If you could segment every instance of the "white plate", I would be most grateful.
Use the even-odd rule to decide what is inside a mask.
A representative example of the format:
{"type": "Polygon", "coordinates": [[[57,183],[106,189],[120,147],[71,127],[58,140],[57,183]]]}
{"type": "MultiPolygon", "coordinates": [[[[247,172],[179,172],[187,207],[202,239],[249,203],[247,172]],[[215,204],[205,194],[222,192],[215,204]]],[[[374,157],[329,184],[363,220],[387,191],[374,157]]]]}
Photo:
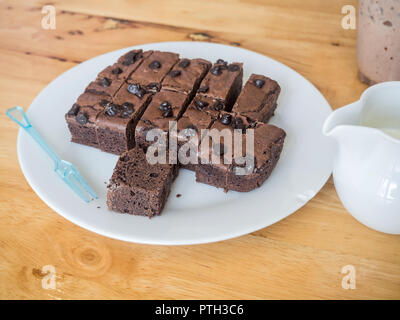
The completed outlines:
{"type": "Polygon", "coordinates": [[[34,126],[62,158],[73,163],[98,193],[99,199],[87,205],[63,183],[52,170],[52,162],[26,132],[20,130],[18,137],[18,156],[23,173],[33,189],[46,204],[65,218],[84,228],[109,237],[139,243],[172,245],[181,244],[197,244],[223,240],[246,234],[268,226],[290,215],[310,200],[326,182],[331,173],[333,149],[331,141],[321,134],[322,123],[331,112],[330,106],[321,94],[312,84],[290,68],[263,55],[240,48],[206,42],[163,42],[118,50],[91,59],[69,70],[50,83],[35,99],[27,112],[34,126]],[[276,114],[271,122],[288,132],[281,158],[269,179],[258,189],[248,193],[224,192],[220,189],[195,182],[195,174],[182,169],[174,184],[166,206],[161,216],[152,219],[115,213],[108,210],[106,204],[106,184],[112,173],[117,157],[92,148],[70,142],[70,135],[64,119],[64,115],[87,84],[102,69],[113,62],[125,52],[133,48],[152,49],[176,52],[187,58],[201,57],[213,61],[220,58],[230,61],[244,61],[244,81],[253,73],[264,74],[278,81],[282,89],[276,114]]]}

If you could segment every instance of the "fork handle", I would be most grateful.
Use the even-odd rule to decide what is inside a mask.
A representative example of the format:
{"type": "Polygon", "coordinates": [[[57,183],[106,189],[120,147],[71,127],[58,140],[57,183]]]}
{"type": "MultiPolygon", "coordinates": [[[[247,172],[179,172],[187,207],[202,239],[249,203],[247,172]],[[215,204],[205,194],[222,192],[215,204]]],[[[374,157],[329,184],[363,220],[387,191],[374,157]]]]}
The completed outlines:
{"type": "Polygon", "coordinates": [[[60,157],[56,154],[41,136],[35,129],[30,122],[27,116],[21,107],[17,106],[9,109],[6,111],[6,115],[15,122],[27,132],[41,147],[49,156],[54,162],[57,169],[61,161],[60,157]]]}

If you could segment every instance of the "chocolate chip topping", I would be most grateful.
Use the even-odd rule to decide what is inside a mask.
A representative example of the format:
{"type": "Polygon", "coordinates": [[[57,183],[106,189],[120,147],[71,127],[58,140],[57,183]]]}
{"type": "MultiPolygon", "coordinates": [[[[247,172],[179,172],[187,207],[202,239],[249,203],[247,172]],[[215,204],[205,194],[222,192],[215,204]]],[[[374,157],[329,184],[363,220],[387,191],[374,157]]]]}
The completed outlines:
{"type": "Polygon", "coordinates": [[[153,61],[149,64],[149,68],[154,70],[155,69],[159,69],[161,67],[161,63],[159,61],[155,60],[153,61]]]}
{"type": "Polygon", "coordinates": [[[68,115],[71,116],[76,116],[80,109],[80,105],[76,103],[75,102],[69,111],[68,110],[68,115]]]}
{"type": "Polygon", "coordinates": [[[199,110],[201,110],[208,106],[208,102],[200,100],[196,100],[194,103],[195,107],[199,110]]]}
{"type": "Polygon", "coordinates": [[[122,118],[129,118],[129,117],[133,112],[133,110],[131,109],[127,110],[123,110],[120,116],[122,118]]]}
{"type": "Polygon", "coordinates": [[[266,82],[262,79],[255,79],[253,82],[254,85],[258,88],[262,88],[265,83],[266,82]]]}
{"type": "Polygon", "coordinates": [[[234,129],[238,129],[245,130],[246,128],[245,124],[244,124],[242,119],[238,117],[232,120],[232,126],[234,129]]]}
{"type": "Polygon", "coordinates": [[[135,95],[140,98],[144,98],[142,97],[146,94],[146,90],[142,88],[139,84],[131,84],[127,87],[127,91],[135,95]]]}
{"type": "Polygon", "coordinates": [[[219,65],[214,66],[211,70],[211,74],[215,75],[216,76],[220,75],[222,73],[221,66],[219,65]]]}
{"type": "Polygon", "coordinates": [[[108,100],[104,99],[102,99],[99,103],[100,106],[105,107],[110,103],[108,100]]]}
{"type": "Polygon", "coordinates": [[[213,107],[214,110],[219,111],[223,109],[223,104],[222,102],[217,100],[214,104],[213,107]]]}
{"type": "Polygon", "coordinates": [[[216,64],[227,65],[227,62],[226,61],[222,59],[218,59],[216,62],[216,64]]]}
{"type": "Polygon", "coordinates": [[[133,64],[139,57],[140,59],[140,55],[139,55],[135,52],[132,51],[132,52],[127,53],[122,64],[126,66],[129,65],[133,64]]]}
{"type": "Polygon", "coordinates": [[[164,101],[160,104],[159,109],[164,112],[167,111],[171,109],[171,106],[168,101],[164,101]]]}
{"type": "Polygon", "coordinates": [[[104,87],[109,87],[111,85],[111,81],[107,78],[105,77],[101,79],[100,84],[104,87]]]}
{"type": "Polygon", "coordinates": [[[132,103],[128,102],[124,102],[121,106],[122,110],[125,112],[129,113],[129,115],[133,113],[134,109],[134,105],[132,103]]]}
{"type": "Polygon", "coordinates": [[[184,59],[179,63],[179,67],[184,68],[188,67],[190,64],[190,60],[186,59],[184,59]]]}
{"type": "Polygon", "coordinates": [[[233,72],[235,72],[239,70],[240,69],[238,65],[236,64],[230,64],[228,67],[228,71],[233,72]]]}
{"type": "Polygon", "coordinates": [[[255,128],[257,124],[257,122],[253,120],[248,119],[248,127],[251,128],[255,128]]]}
{"type": "Polygon", "coordinates": [[[173,78],[178,76],[182,73],[181,72],[180,70],[174,70],[170,72],[169,75],[173,78]]]}
{"type": "Polygon", "coordinates": [[[119,106],[115,104],[112,103],[108,105],[105,110],[105,114],[112,117],[117,115],[117,114],[120,110],[119,106]]]}
{"type": "Polygon", "coordinates": [[[198,90],[198,92],[203,93],[204,93],[208,92],[209,88],[209,87],[208,85],[205,85],[201,86],[198,90]]]}
{"type": "Polygon", "coordinates": [[[162,116],[165,118],[171,117],[173,116],[173,112],[171,108],[163,112],[162,116]]]}
{"type": "Polygon", "coordinates": [[[220,119],[220,122],[225,125],[229,125],[231,123],[232,117],[230,114],[223,114],[220,119]]]}
{"type": "Polygon", "coordinates": [[[157,173],[153,173],[153,172],[148,175],[153,178],[159,177],[158,176],[158,174],[157,173]]]}
{"type": "Polygon", "coordinates": [[[87,123],[88,121],[88,116],[86,112],[81,112],[83,113],[78,113],[76,117],[76,121],[80,124],[83,125],[87,123]]]}
{"type": "Polygon", "coordinates": [[[123,72],[121,68],[117,67],[112,70],[112,74],[113,74],[117,75],[122,73],[123,72]]]}

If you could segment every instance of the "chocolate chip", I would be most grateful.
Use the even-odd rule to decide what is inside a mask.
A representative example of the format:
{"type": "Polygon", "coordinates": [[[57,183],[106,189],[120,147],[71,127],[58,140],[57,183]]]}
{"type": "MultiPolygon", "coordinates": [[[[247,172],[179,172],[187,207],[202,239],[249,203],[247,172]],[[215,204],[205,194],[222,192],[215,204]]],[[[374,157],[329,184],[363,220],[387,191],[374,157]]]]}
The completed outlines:
{"type": "Polygon", "coordinates": [[[124,102],[121,106],[123,111],[125,111],[131,114],[132,112],[133,114],[134,109],[134,105],[132,103],[128,102],[124,102]]]}
{"type": "Polygon", "coordinates": [[[222,156],[225,154],[225,148],[224,144],[220,143],[221,144],[214,144],[213,147],[213,152],[215,155],[222,156]]]}
{"type": "Polygon", "coordinates": [[[147,88],[151,89],[155,89],[154,88],[158,90],[159,84],[155,82],[149,84],[148,83],[147,88]]]}
{"type": "Polygon", "coordinates": [[[160,110],[165,112],[166,111],[170,110],[171,108],[171,106],[168,101],[164,101],[160,104],[159,108],[160,110]]]}
{"type": "Polygon", "coordinates": [[[154,178],[158,177],[158,174],[156,173],[150,173],[149,176],[154,178]]]}
{"type": "Polygon", "coordinates": [[[88,121],[88,116],[86,112],[81,112],[83,113],[78,113],[76,117],[76,121],[80,124],[83,125],[87,123],[88,121]]]}
{"type": "Polygon", "coordinates": [[[203,93],[204,93],[208,92],[209,88],[209,87],[208,85],[205,85],[201,86],[198,90],[198,92],[203,93]]]}
{"type": "Polygon", "coordinates": [[[229,125],[231,123],[232,117],[230,114],[223,114],[220,119],[220,122],[225,125],[229,125]]]}
{"type": "Polygon", "coordinates": [[[108,105],[105,110],[105,114],[109,116],[113,116],[112,117],[117,115],[117,114],[120,110],[119,106],[115,104],[112,103],[108,105]]]}
{"type": "Polygon", "coordinates": [[[251,128],[255,128],[257,124],[257,122],[253,120],[248,119],[248,127],[251,128]]]}
{"type": "Polygon", "coordinates": [[[153,61],[149,64],[149,68],[154,70],[155,69],[159,69],[161,67],[161,63],[159,61],[155,60],[153,61]]]}
{"type": "Polygon", "coordinates": [[[68,115],[72,116],[76,116],[80,109],[80,105],[76,103],[75,103],[68,112],[68,115]]]}
{"type": "Polygon", "coordinates": [[[227,65],[227,62],[226,61],[222,59],[218,59],[216,62],[216,64],[227,65]]]}
{"type": "Polygon", "coordinates": [[[111,85],[111,81],[107,78],[105,76],[102,80],[101,78],[100,84],[104,87],[109,87],[111,85]]]}
{"type": "Polygon", "coordinates": [[[179,70],[174,70],[170,72],[169,75],[174,78],[175,77],[179,76],[181,73],[181,71],[179,70]]]}
{"type": "Polygon", "coordinates": [[[120,116],[122,118],[129,118],[129,117],[133,112],[133,110],[131,109],[127,110],[123,110],[120,116]]]}
{"type": "Polygon", "coordinates": [[[231,72],[235,72],[239,70],[240,69],[238,65],[236,64],[231,64],[228,66],[228,70],[231,72]]]}
{"type": "Polygon", "coordinates": [[[236,117],[238,118],[234,118],[232,122],[232,127],[235,129],[240,129],[245,130],[246,128],[243,122],[242,118],[236,117]]]}
{"type": "Polygon", "coordinates": [[[262,88],[265,83],[266,82],[262,79],[255,79],[253,82],[254,85],[258,88],[262,88]]]}
{"type": "Polygon", "coordinates": [[[171,117],[173,116],[173,112],[172,109],[170,109],[166,110],[165,112],[163,112],[162,116],[165,118],[171,117]]]}
{"type": "Polygon", "coordinates": [[[136,55],[137,57],[137,53],[133,51],[128,53],[125,56],[124,60],[122,64],[128,66],[126,65],[130,65],[132,64],[137,60],[136,55]]]}
{"type": "Polygon", "coordinates": [[[141,98],[145,95],[146,91],[138,84],[131,84],[127,87],[127,91],[131,93],[132,94],[136,95],[137,97],[141,98]]]}
{"type": "Polygon", "coordinates": [[[184,59],[179,63],[179,67],[184,68],[188,67],[190,64],[190,60],[186,59],[184,59]]]}
{"type": "Polygon", "coordinates": [[[212,74],[217,76],[221,74],[222,73],[221,68],[218,64],[217,66],[214,66],[211,70],[211,72],[212,74]]]}
{"type": "Polygon", "coordinates": [[[200,100],[196,100],[194,103],[195,107],[199,110],[201,110],[208,106],[209,105],[208,102],[200,100]]]}
{"type": "Polygon", "coordinates": [[[105,107],[109,104],[109,101],[105,99],[102,99],[99,103],[100,106],[105,107]]]}
{"type": "Polygon", "coordinates": [[[223,109],[223,104],[222,102],[217,100],[214,104],[213,109],[217,111],[219,111],[223,109]]]}
{"type": "Polygon", "coordinates": [[[112,74],[117,75],[123,72],[121,68],[117,67],[112,70],[112,74]]]}

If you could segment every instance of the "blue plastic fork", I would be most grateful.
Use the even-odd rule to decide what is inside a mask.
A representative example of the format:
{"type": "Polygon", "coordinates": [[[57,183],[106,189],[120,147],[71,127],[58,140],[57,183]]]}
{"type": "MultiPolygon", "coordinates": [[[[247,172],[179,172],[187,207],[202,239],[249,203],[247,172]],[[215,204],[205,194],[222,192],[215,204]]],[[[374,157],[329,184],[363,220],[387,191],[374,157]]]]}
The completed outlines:
{"type": "Polygon", "coordinates": [[[80,197],[87,203],[91,200],[99,198],[94,191],[71,163],[63,160],[55,153],[40,135],[33,127],[28,119],[28,118],[21,107],[18,106],[8,109],[5,114],[20,126],[28,133],[32,136],[32,137],[50,157],[54,161],[55,167],[55,171],[68,186],[80,197]]]}

